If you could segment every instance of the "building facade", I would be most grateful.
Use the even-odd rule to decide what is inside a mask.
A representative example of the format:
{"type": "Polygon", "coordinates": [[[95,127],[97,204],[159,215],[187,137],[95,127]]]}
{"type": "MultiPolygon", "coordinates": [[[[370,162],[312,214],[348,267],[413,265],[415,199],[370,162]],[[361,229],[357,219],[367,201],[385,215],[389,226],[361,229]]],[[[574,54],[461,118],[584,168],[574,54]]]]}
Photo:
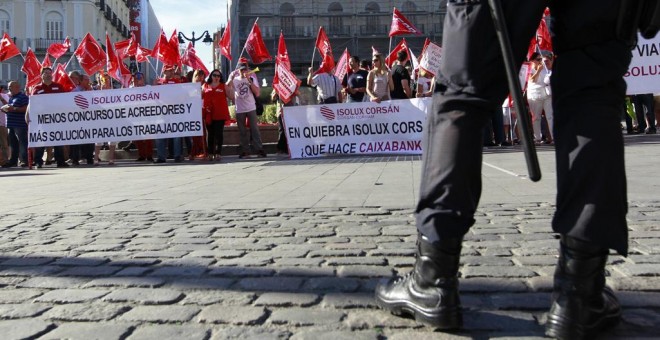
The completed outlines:
{"type": "MultiPolygon", "coordinates": [[[[373,48],[385,54],[398,43],[403,36],[414,53],[420,53],[426,37],[439,44],[442,36],[442,25],[446,11],[447,0],[390,1],[355,0],[348,2],[342,2],[330,0],[228,0],[228,19],[231,24],[233,65],[227,66],[223,57],[223,69],[235,66],[253,24],[257,19],[266,45],[272,55],[276,55],[280,31],[284,34],[293,72],[303,78],[307,73],[307,69],[312,63],[315,42],[319,27],[323,26],[330,40],[335,59],[339,59],[346,47],[351,55],[356,55],[362,58],[370,58],[373,48]],[[411,35],[393,37],[390,42],[389,33],[394,6],[425,34],[419,36],[411,35]]],[[[259,65],[267,77],[272,70],[272,63],[259,65]]],[[[314,61],[315,68],[320,60],[317,52],[314,61]]]]}
{"type": "MultiPolygon", "coordinates": [[[[130,13],[129,0],[2,0],[0,4],[0,34],[7,32],[14,40],[16,45],[24,55],[30,47],[41,62],[44,58],[48,47],[53,43],[62,43],[66,37],[70,37],[71,45],[69,52],[56,61],[60,63],[70,63],[66,70],[79,69],[77,61],[73,53],[86,33],[91,33],[105,47],[105,35],[107,31],[113,43],[130,37],[130,28],[129,19],[130,13]]],[[[25,84],[25,76],[20,70],[24,60],[19,55],[0,64],[0,80],[4,83],[9,80],[18,80],[21,84],[25,84]]],[[[150,6],[147,0],[141,0],[149,14],[153,15],[153,10],[149,11],[150,6]]],[[[151,19],[158,27],[158,35],[161,28],[155,16],[151,19]]],[[[150,43],[145,35],[143,46],[151,47],[144,42],[150,43]]],[[[149,29],[143,29],[143,33],[150,33],[149,29]]]]}

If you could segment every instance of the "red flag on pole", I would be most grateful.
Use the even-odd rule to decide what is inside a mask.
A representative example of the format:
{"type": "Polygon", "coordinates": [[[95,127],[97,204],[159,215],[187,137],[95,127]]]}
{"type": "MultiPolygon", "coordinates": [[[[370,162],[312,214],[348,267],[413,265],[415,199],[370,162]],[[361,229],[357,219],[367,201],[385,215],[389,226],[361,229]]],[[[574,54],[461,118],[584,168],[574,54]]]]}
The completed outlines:
{"type": "Polygon", "coordinates": [[[21,71],[26,74],[27,81],[26,86],[28,89],[40,82],[41,65],[33,51],[29,47],[21,70],[21,71]]]}
{"type": "Polygon", "coordinates": [[[84,71],[89,75],[91,75],[103,69],[106,63],[106,54],[98,42],[93,37],[90,33],[87,33],[74,53],[84,71]]]}
{"type": "Polygon", "coordinates": [[[389,34],[389,38],[397,35],[408,34],[415,34],[419,35],[423,33],[417,28],[399,11],[395,7],[393,10],[393,15],[391,24],[391,28],[389,34]]]}
{"type": "Polygon", "coordinates": [[[152,51],[138,44],[138,47],[136,51],[135,57],[137,62],[146,62],[150,61],[146,58],[152,55],[152,51]]]}
{"type": "Polygon", "coordinates": [[[124,88],[128,87],[130,82],[131,74],[130,72],[119,58],[113,49],[113,45],[108,34],[106,32],[106,64],[108,75],[120,82],[124,88]]]}
{"type": "Polygon", "coordinates": [[[538,26],[535,37],[531,41],[528,50],[527,59],[529,60],[533,52],[541,52],[537,50],[537,45],[540,50],[549,51],[553,51],[552,43],[548,27],[547,26],[546,17],[550,15],[549,9],[546,8],[544,15],[538,26]]]}
{"type": "MultiPolygon", "coordinates": [[[[278,49],[277,54],[275,60],[276,71],[273,80],[273,84],[279,83],[279,78],[277,70],[277,66],[280,65],[290,71],[290,60],[288,54],[288,52],[282,31],[281,30],[278,45],[278,49]]],[[[278,92],[278,96],[280,95],[278,92]]]]}
{"type": "Polygon", "coordinates": [[[195,70],[203,70],[207,76],[209,72],[207,68],[204,64],[202,60],[197,56],[194,48],[190,42],[181,59],[182,63],[190,67],[195,70]]]}
{"type": "Polygon", "coordinates": [[[175,52],[172,54],[173,58],[175,57],[176,61],[175,65],[180,65],[179,69],[182,69],[181,54],[180,56],[179,49],[179,43],[178,36],[176,28],[172,33],[168,42],[171,49],[171,50],[175,52]]]}
{"type": "Polygon", "coordinates": [[[166,65],[178,65],[180,57],[179,58],[178,44],[176,48],[172,48],[170,42],[166,37],[164,31],[161,30],[161,33],[152,51],[152,57],[156,58],[162,62],[166,65]]]}
{"type": "Polygon", "coordinates": [[[263,40],[261,32],[259,27],[256,21],[255,22],[247,39],[246,43],[245,48],[252,61],[252,63],[257,64],[264,63],[262,62],[269,60],[273,60],[267,49],[263,40]]]}
{"type": "Polygon", "coordinates": [[[424,44],[421,52],[418,58],[418,62],[419,62],[424,54],[426,49],[431,42],[429,38],[426,38],[424,42],[424,44]]]}
{"type": "MultiPolygon", "coordinates": [[[[408,47],[405,38],[402,38],[402,39],[386,58],[385,62],[388,67],[392,65],[397,58],[397,53],[402,50],[408,52],[408,47]]],[[[410,59],[410,53],[409,52],[407,58],[404,62],[410,59]]]]}
{"type": "Polygon", "coordinates": [[[114,45],[115,51],[117,55],[120,60],[130,56],[134,56],[137,52],[137,42],[134,33],[131,33],[131,37],[125,40],[116,42],[114,45]]]}
{"type": "Polygon", "coordinates": [[[0,42],[0,62],[4,61],[13,57],[17,55],[20,55],[20,51],[14,43],[13,39],[5,32],[0,42]]]}
{"type": "Polygon", "coordinates": [[[41,63],[42,67],[43,68],[47,67],[52,68],[52,64],[53,65],[49,57],[49,55],[47,51],[46,53],[43,62],[41,63]]]}
{"type": "Polygon", "coordinates": [[[58,63],[57,67],[53,71],[53,81],[59,84],[63,87],[66,92],[72,91],[76,86],[70,78],[65,69],[65,64],[58,63]]]}
{"type": "Polygon", "coordinates": [[[349,67],[349,61],[350,55],[347,48],[346,47],[343,53],[336,66],[335,72],[334,74],[339,78],[337,79],[343,80],[344,76],[348,73],[349,67]]]}
{"type": "Polygon", "coordinates": [[[67,52],[68,52],[71,45],[69,37],[66,37],[66,38],[63,43],[54,43],[49,46],[47,50],[47,53],[54,57],[56,59],[58,59],[67,52]]]}
{"type": "Polygon", "coordinates": [[[232,61],[231,50],[231,27],[229,19],[223,33],[223,34],[219,42],[219,46],[221,54],[225,56],[228,60],[232,61]]]}
{"type": "Polygon", "coordinates": [[[334,58],[333,58],[331,45],[323,27],[321,26],[317,35],[315,46],[319,51],[321,55],[322,59],[321,64],[319,68],[315,73],[316,74],[327,72],[331,72],[335,65],[334,58]]]}

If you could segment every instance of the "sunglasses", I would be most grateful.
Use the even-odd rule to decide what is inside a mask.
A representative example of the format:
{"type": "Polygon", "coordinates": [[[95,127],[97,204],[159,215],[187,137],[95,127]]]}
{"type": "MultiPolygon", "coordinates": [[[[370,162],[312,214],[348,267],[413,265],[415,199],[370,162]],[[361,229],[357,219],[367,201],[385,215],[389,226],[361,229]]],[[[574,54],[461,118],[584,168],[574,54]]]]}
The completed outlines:
{"type": "Polygon", "coordinates": [[[219,77],[222,75],[218,74],[212,74],[212,77],[219,77]]]}

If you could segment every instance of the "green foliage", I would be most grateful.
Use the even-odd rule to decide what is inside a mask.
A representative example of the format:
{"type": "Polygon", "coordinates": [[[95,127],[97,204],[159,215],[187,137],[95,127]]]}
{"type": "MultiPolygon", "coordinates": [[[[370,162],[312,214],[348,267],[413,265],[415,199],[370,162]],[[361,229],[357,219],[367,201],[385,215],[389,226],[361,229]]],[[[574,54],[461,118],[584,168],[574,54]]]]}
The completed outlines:
{"type": "MultiPolygon", "coordinates": [[[[264,111],[263,115],[259,117],[259,122],[267,124],[277,124],[277,104],[264,104],[264,111]]],[[[235,105],[230,105],[229,108],[231,119],[236,120],[235,105]]]]}

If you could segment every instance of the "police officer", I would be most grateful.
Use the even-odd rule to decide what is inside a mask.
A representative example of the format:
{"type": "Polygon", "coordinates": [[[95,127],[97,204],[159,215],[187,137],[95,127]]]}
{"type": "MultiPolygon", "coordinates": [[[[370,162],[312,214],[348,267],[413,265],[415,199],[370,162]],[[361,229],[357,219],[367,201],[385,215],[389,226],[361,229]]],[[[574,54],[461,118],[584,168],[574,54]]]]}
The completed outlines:
{"type": "MultiPolygon", "coordinates": [[[[562,0],[550,1],[504,0],[502,5],[509,30],[515,61],[520,66],[546,6],[550,5],[554,49],[557,56],[551,82],[555,112],[554,136],[556,145],[557,187],[556,209],[552,221],[552,229],[560,235],[560,255],[555,273],[553,299],[546,326],[546,334],[555,338],[574,339],[587,337],[619,319],[621,312],[617,299],[605,285],[604,268],[610,248],[625,256],[628,251],[626,216],[627,210],[626,185],[620,117],[626,86],[623,78],[631,59],[630,47],[618,37],[615,30],[619,8],[618,0],[562,0]]],[[[433,96],[433,111],[427,117],[420,197],[416,210],[418,241],[415,266],[410,274],[378,284],[375,295],[378,305],[396,314],[411,313],[417,320],[440,329],[461,328],[462,322],[457,275],[463,236],[475,222],[474,218],[481,192],[482,132],[491,112],[501,104],[508,92],[502,58],[487,0],[449,0],[444,24],[443,51],[440,82],[446,90],[433,96]]]]}

